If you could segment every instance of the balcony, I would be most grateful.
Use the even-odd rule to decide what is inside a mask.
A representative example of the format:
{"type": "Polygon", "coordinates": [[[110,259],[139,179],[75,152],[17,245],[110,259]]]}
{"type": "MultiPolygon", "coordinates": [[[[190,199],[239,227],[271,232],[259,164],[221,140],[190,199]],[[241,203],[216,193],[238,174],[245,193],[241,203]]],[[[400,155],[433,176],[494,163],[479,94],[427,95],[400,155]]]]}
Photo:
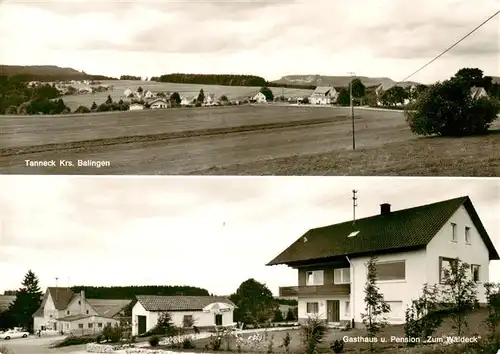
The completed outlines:
{"type": "Polygon", "coordinates": [[[279,297],[299,297],[321,295],[321,296],[338,295],[350,295],[350,284],[331,284],[333,285],[311,286],[299,286],[279,287],[279,297]]]}

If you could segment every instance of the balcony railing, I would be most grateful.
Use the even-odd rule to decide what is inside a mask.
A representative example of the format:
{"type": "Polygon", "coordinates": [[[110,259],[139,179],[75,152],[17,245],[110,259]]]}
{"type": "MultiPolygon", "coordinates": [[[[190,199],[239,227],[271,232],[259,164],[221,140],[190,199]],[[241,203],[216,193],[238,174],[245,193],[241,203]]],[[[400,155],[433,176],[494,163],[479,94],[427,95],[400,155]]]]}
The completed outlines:
{"type": "Polygon", "coordinates": [[[331,284],[333,285],[309,286],[299,286],[279,287],[279,296],[282,297],[312,296],[317,295],[326,295],[324,296],[333,295],[350,295],[350,284],[331,284]]]}

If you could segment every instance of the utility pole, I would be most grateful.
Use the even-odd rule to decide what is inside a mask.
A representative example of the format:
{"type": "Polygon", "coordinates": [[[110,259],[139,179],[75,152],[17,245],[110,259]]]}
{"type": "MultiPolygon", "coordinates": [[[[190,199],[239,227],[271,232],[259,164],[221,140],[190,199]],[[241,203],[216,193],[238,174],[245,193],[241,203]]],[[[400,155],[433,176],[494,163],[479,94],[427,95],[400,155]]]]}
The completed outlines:
{"type": "MultiPolygon", "coordinates": [[[[349,86],[350,90],[350,105],[352,124],[352,142],[353,150],[355,150],[355,131],[354,112],[353,100],[352,87],[352,83],[353,79],[351,79],[350,82],[349,86]]],[[[355,75],[355,73],[353,72],[349,72],[350,77],[354,77],[355,75]]]]}
{"type": "Polygon", "coordinates": [[[358,206],[357,203],[357,198],[358,200],[357,193],[359,191],[353,190],[352,189],[353,197],[352,195],[353,205],[353,225],[355,225],[356,217],[356,207],[358,206]]]}

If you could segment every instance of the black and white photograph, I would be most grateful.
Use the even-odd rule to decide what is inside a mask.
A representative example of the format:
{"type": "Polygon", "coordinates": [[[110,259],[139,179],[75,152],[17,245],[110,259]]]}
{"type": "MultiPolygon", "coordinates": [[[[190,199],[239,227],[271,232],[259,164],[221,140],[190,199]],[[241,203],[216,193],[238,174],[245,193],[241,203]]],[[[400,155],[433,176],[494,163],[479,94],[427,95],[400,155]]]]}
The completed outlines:
{"type": "Polygon", "coordinates": [[[498,0],[359,0],[190,1],[152,0],[136,1],[8,0],[0,2],[0,173],[5,174],[125,175],[260,175],[409,176],[467,176],[490,177],[499,175],[500,23],[498,0]]]}
{"type": "Polygon", "coordinates": [[[465,340],[484,350],[470,353],[489,353],[495,344],[495,306],[491,298],[498,297],[500,274],[499,183],[494,179],[474,179],[363,177],[191,177],[3,176],[0,187],[2,224],[0,241],[1,293],[0,300],[1,352],[18,354],[99,353],[131,354],[150,353],[365,353],[464,353],[465,340]],[[421,317],[422,307],[431,317],[421,317]]]}

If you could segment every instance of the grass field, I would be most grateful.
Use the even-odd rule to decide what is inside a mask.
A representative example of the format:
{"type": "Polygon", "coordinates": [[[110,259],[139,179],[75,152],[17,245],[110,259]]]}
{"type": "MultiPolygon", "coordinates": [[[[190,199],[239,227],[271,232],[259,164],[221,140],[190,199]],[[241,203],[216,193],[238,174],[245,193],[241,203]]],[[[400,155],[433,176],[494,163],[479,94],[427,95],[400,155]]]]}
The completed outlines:
{"type": "MultiPolygon", "coordinates": [[[[204,90],[205,94],[213,93],[217,96],[225,95],[231,100],[239,100],[257,93],[261,87],[224,86],[212,85],[185,84],[167,83],[163,83],[147,81],[134,81],[120,80],[118,81],[102,81],[102,84],[109,85],[114,85],[114,90],[107,92],[101,92],[90,94],[64,96],[63,99],[67,106],[74,110],[81,105],[90,107],[94,101],[98,104],[104,103],[109,95],[116,101],[121,99],[125,100],[128,99],[124,94],[125,89],[129,88],[134,91],[140,86],[145,90],[169,92],[178,92],[181,96],[192,97],[199,95],[200,88],[204,90]]],[[[309,96],[313,90],[270,88],[275,95],[281,95],[282,91],[285,97],[300,97],[309,96]]],[[[78,88],[85,85],[73,85],[78,88]]]]}
{"type": "Polygon", "coordinates": [[[338,107],[279,106],[270,104],[204,108],[187,108],[60,116],[0,116],[0,172],[5,173],[38,174],[221,174],[244,175],[396,175],[461,176],[500,176],[500,121],[491,128],[497,132],[486,136],[463,138],[421,138],[413,135],[406,124],[402,112],[356,109],[356,151],[352,150],[351,122],[349,109],[338,107]],[[110,165],[104,168],[74,167],[26,167],[25,159],[38,160],[88,160],[109,161],[110,165]]]}

